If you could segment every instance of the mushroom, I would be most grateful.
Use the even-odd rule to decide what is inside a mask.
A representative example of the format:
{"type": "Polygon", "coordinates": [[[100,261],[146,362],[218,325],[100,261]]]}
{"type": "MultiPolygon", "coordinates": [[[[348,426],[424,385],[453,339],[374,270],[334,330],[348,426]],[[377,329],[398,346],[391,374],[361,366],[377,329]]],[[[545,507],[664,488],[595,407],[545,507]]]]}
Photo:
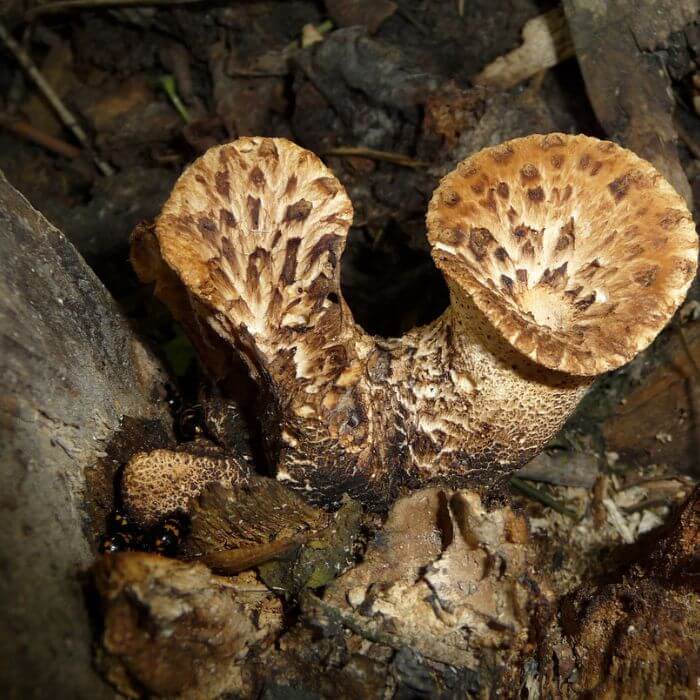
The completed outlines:
{"type": "Polygon", "coordinates": [[[130,459],[122,479],[122,496],[123,504],[135,524],[151,525],[168,513],[187,510],[190,498],[197,496],[208,483],[220,483],[228,485],[247,483],[251,474],[250,466],[237,455],[223,453],[217,448],[201,440],[186,444],[185,449],[158,449],[148,452],[138,452],[130,459]]]}
{"type": "MultiPolygon", "coordinates": [[[[239,352],[267,400],[263,420],[268,449],[278,479],[301,491],[311,502],[334,508],[346,492],[372,508],[384,508],[403,486],[416,487],[435,482],[493,490],[539,451],[559,429],[597,375],[627,363],[653,340],[680,305],[696,271],[698,241],[692,219],[682,198],[649,163],[613,143],[579,135],[549,134],[516,139],[470,156],[442,180],[428,207],[427,227],[434,260],[448,282],[451,304],[440,318],[397,339],[373,338],[357,326],[340,290],[340,259],[352,218],[352,206],[342,185],[315,155],[284,139],[244,138],[209,150],[182,174],[156,222],[149,245],[157,249],[159,275],[180,281],[180,293],[163,295],[165,303],[186,299],[201,325],[239,352]]],[[[136,236],[134,257],[145,240],[136,236]]]]}

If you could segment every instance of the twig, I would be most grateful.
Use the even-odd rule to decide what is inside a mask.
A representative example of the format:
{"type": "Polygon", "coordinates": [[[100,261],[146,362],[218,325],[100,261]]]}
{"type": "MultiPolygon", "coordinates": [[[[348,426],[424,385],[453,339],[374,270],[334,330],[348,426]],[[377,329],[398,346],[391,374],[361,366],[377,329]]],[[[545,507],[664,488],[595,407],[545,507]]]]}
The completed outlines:
{"type": "Polygon", "coordinates": [[[204,2],[208,0],[58,0],[57,2],[49,3],[37,6],[28,11],[25,15],[25,21],[31,22],[40,16],[47,14],[53,14],[73,10],[101,8],[119,8],[128,7],[147,6],[192,4],[204,2]]]}
{"type": "Polygon", "coordinates": [[[379,150],[360,147],[342,146],[326,150],[323,155],[337,156],[361,157],[376,160],[390,162],[404,167],[419,168],[426,168],[429,164],[425,162],[416,160],[402,154],[393,152],[379,150]]]}
{"type": "MultiPolygon", "coordinates": [[[[660,496],[658,497],[650,498],[628,506],[622,507],[621,509],[624,514],[629,515],[645,510],[649,510],[653,508],[664,507],[670,507],[674,501],[678,502],[681,497],[669,497],[665,498],[660,496]]],[[[686,493],[680,492],[684,498],[687,494],[686,493]]]]}
{"type": "Polygon", "coordinates": [[[4,25],[0,21],[0,38],[34,82],[56,112],[63,123],[90,154],[98,168],[105,176],[114,174],[112,167],[98,156],[90,145],[87,135],[60,98],[43,76],[36,65],[24,50],[10,35],[4,25]]]}
{"type": "Polygon", "coordinates": [[[656,486],[664,486],[668,483],[673,482],[677,483],[684,487],[692,488],[695,482],[692,478],[684,475],[674,475],[658,477],[641,477],[633,478],[623,484],[616,489],[618,493],[622,492],[631,488],[639,487],[646,488],[653,488],[656,486]]]}
{"type": "Polygon", "coordinates": [[[609,498],[604,498],[602,502],[608,513],[610,523],[620,535],[625,543],[630,544],[634,542],[634,537],[622,514],[614,501],[609,498]]]}
{"type": "Polygon", "coordinates": [[[572,519],[577,520],[578,518],[576,513],[559,502],[546,493],[534,487],[517,477],[511,477],[510,481],[510,485],[525,495],[535,500],[572,519]]]}
{"type": "Polygon", "coordinates": [[[10,117],[4,115],[0,115],[0,127],[4,128],[9,131],[27,140],[42,146],[48,150],[66,157],[72,159],[79,157],[82,153],[80,149],[62,140],[52,136],[38,129],[26,121],[10,117]]]}

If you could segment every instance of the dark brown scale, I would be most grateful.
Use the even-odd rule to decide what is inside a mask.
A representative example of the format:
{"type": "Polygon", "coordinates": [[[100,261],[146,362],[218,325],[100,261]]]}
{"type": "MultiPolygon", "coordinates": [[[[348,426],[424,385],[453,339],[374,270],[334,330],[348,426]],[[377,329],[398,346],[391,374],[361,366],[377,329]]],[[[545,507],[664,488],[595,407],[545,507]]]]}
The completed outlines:
{"type": "Polygon", "coordinates": [[[219,221],[220,219],[220,224],[228,227],[232,227],[236,225],[236,219],[232,212],[221,207],[219,221]]]}
{"type": "Polygon", "coordinates": [[[216,232],[216,224],[210,217],[203,216],[198,219],[197,225],[201,233],[206,236],[216,232]]]}
{"type": "Polygon", "coordinates": [[[312,203],[304,199],[300,199],[300,200],[289,206],[287,208],[285,216],[285,221],[302,221],[306,219],[312,211],[313,207],[312,203]]]}
{"type": "Polygon", "coordinates": [[[536,203],[540,203],[545,200],[545,195],[542,187],[539,186],[534,188],[528,189],[527,194],[529,200],[536,203]]]}
{"type": "Polygon", "coordinates": [[[513,157],[514,153],[513,147],[510,145],[504,145],[494,149],[491,154],[493,160],[498,163],[502,163],[507,162],[513,157]]]}
{"type": "Polygon", "coordinates": [[[265,177],[261,169],[256,165],[251,171],[249,175],[249,180],[255,187],[261,188],[265,183],[265,177]]]}
{"type": "Polygon", "coordinates": [[[555,250],[557,252],[563,251],[575,242],[574,225],[573,216],[566,224],[561,227],[555,250]]]}
{"type": "Polygon", "coordinates": [[[288,196],[292,195],[296,191],[297,183],[297,179],[296,175],[293,175],[288,179],[284,195],[288,196]]]}
{"type": "Polygon", "coordinates": [[[490,189],[485,199],[481,200],[480,204],[482,207],[495,212],[497,208],[495,197],[493,189],[490,189]]]}
{"type": "Polygon", "coordinates": [[[248,194],[247,201],[247,205],[249,216],[250,221],[253,228],[257,228],[259,223],[259,217],[261,205],[260,199],[252,196],[248,194]]]}
{"type": "Polygon", "coordinates": [[[461,200],[460,196],[454,190],[450,190],[443,193],[442,200],[446,206],[453,207],[457,205],[461,200]]]}
{"type": "Polygon", "coordinates": [[[298,252],[301,242],[301,238],[293,238],[288,240],[285,252],[285,258],[282,271],[280,277],[281,281],[286,285],[292,284],[296,280],[297,258],[298,252]]]}
{"type": "Polygon", "coordinates": [[[532,164],[528,163],[523,166],[520,171],[521,178],[524,183],[531,182],[539,178],[539,172],[537,168],[532,164]]]}
{"type": "Polygon", "coordinates": [[[628,173],[614,180],[607,185],[616,202],[620,202],[627,194],[630,188],[632,181],[631,175],[628,173]]]}
{"type": "Polygon", "coordinates": [[[495,257],[501,262],[504,262],[509,259],[509,256],[505,248],[501,247],[498,247],[494,253],[495,257]]]}
{"type": "Polygon", "coordinates": [[[551,156],[551,160],[552,166],[556,169],[560,169],[562,166],[564,162],[564,156],[558,154],[551,156]]]}
{"type": "Polygon", "coordinates": [[[330,196],[336,194],[339,190],[340,184],[332,177],[322,177],[316,179],[312,184],[317,186],[326,194],[330,196]]]}
{"type": "Polygon", "coordinates": [[[341,238],[335,234],[324,234],[314,245],[309,252],[308,257],[309,261],[313,262],[325,252],[332,251],[341,238]]]}
{"type": "Polygon", "coordinates": [[[661,228],[667,231],[674,228],[687,218],[687,216],[683,211],[670,209],[664,213],[659,222],[661,228]]]}
{"type": "Polygon", "coordinates": [[[588,295],[584,297],[579,301],[574,303],[574,306],[581,311],[585,311],[595,302],[596,296],[595,292],[593,292],[588,295]]]}
{"type": "Polygon", "coordinates": [[[215,177],[215,187],[218,193],[223,197],[228,197],[230,192],[229,178],[229,174],[227,170],[216,172],[215,177]]]}
{"type": "Polygon", "coordinates": [[[486,255],[489,247],[491,243],[495,242],[495,239],[489,230],[485,228],[475,228],[471,230],[469,238],[469,247],[477,261],[481,261],[486,255]]]}
{"type": "Polygon", "coordinates": [[[647,287],[653,284],[659,271],[659,265],[654,265],[638,271],[633,274],[633,280],[641,286],[647,287]]]}

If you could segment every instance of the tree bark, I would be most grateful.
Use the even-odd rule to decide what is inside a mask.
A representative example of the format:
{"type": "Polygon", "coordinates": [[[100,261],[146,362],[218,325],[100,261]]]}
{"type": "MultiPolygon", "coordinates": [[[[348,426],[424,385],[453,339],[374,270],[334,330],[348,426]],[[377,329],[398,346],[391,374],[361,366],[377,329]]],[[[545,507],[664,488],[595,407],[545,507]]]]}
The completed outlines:
{"type": "Polygon", "coordinates": [[[71,244],[10,185],[0,171],[0,601],[2,632],[0,636],[0,685],[6,698],[104,698],[114,694],[93,669],[91,655],[92,631],[79,575],[92,559],[95,543],[88,504],[92,499],[90,472],[102,461],[103,493],[98,499],[109,508],[115,460],[107,460],[107,452],[130,418],[144,428],[144,434],[170,430],[164,395],[162,370],[134,335],[113,300],[71,244]]]}
{"type": "Polygon", "coordinates": [[[691,189],[678,157],[676,132],[673,122],[674,101],[670,78],[666,69],[664,51],[668,37],[697,19],[699,8],[698,0],[644,0],[634,3],[623,0],[564,0],[563,4],[588,94],[596,114],[608,136],[654,164],[692,207],[691,189]]]}

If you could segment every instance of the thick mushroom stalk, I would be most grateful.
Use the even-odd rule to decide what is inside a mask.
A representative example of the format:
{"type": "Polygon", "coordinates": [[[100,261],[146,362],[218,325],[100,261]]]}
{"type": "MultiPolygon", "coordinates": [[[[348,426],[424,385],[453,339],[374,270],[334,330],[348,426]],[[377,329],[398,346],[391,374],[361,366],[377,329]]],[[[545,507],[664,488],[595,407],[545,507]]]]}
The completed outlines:
{"type": "Polygon", "coordinates": [[[431,201],[426,221],[433,257],[448,281],[452,304],[439,319],[396,340],[371,337],[355,324],[339,285],[340,258],[352,219],[352,206],[341,184],[316,156],[284,139],[246,138],[209,150],[180,177],[153,230],[136,237],[133,255],[142,278],[160,280],[176,316],[199,319],[187,328],[207,327],[242,355],[268,400],[264,426],[277,476],[315,502],[332,507],[346,492],[377,508],[388,502],[403,482],[416,486],[436,481],[492,487],[539,451],[561,426],[596,375],[626,363],[653,340],[682,301],[696,270],[698,243],[692,219],[682,199],[650,164],[612,143],[583,136],[552,134],[518,139],[474,155],[443,179],[431,201]],[[157,258],[162,259],[145,274],[143,260],[157,258]],[[171,292],[175,277],[183,284],[180,294],[171,292]]]}

